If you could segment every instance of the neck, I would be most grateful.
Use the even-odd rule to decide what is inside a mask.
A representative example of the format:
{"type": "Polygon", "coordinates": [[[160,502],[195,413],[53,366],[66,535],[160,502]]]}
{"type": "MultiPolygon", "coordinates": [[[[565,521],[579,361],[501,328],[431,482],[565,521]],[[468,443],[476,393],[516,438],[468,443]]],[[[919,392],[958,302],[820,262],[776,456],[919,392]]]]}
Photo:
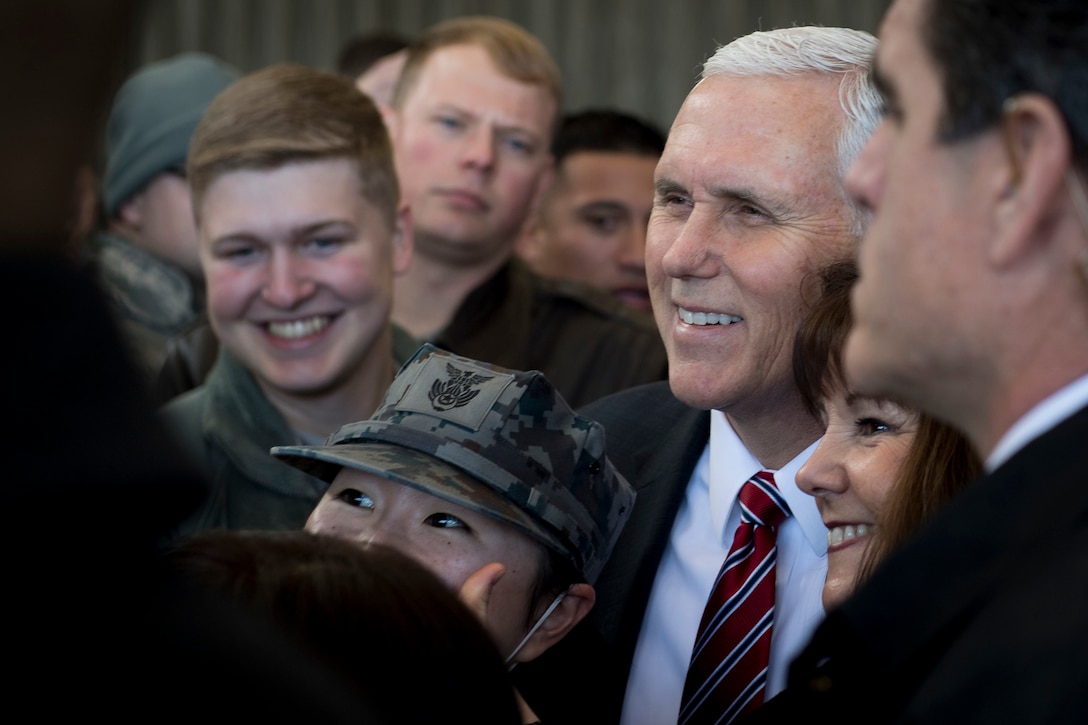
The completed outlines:
{"type": "Polygon", "coordinates": [[[270,402],[281,414],[291,429],[309,437],[326,438],[343,425],[370,418],[393,380],[396,371],[391,349],[391,334],[387,329],[382,338],[382,344],[376,344],[367,361],[361,364],[354,375],[342,383],[324,391],[302,395],[287,393],[261,385],[262,390],[270,402]]]}
{"type": "Polygon", "coordinates": [[[470,293],[490,278],[508,260],[508,255],[491,258],[476,264],[454,266],[417,252],[407,273],[395,279],[392,319],[418,340],[433,339],[453,318],[458,308],[470,293]]]}
{"type": "Polygon", "coordinates": [[[758,405],[756,411],[729,408],[723,410],[730,424],[746,447],[765,469],[777,470],[786,465],[821,436],[824,431],[820,422],[807,411],[798,394],[793,394],[790,401],[777,405],[758,405]]]}
{"type": "Polygon", "coordinates": [[[1041,266],[1027,281],[1002,280],[994,286],[1009,293],[1002,299],[996,291],[978,295],[980,299],[995,300],[976,316],[975,335],[968,336],[948,365],[913,374],[909,380],[897,381],[904,392],[900,397],[964,433],[980,457],[987,458],[1007,431],[1043,400],[1088,373],[1088,293],[1072,270],[1041,266]]]}
{"type": "Polygon", "coordinates": [[[963,432],[979,455],[984,459],[990,455],[1004,435],[1022,418],[1041,402],[1071,383],[1088,373],[1088,358],[1067,361],[1068,365],[1062,365],[1054,356],[1039,360],[1035,369],[1024,369],[1016,375],[997,379],[995,384],[990,386],[991,394],[979,396],[971,404],[961,395],[957,399],[970,406],[967,410],[935,405],[929,407],[937,411],[934,416],[946,421],[963,432]]]}

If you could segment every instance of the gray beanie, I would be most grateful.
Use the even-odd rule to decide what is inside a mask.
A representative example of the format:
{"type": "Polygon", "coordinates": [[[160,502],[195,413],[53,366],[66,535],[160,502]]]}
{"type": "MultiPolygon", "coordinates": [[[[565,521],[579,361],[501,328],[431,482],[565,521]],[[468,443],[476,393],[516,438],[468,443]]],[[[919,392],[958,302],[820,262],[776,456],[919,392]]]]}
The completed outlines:
{"type": "Polygon", "coordinates": [[[184,166],[191,136],[204,111],[216,95],[241,75],[236,69],[211,56],[201,53],[185,53],[145,66],[125,81],[114,100],[107,126],[106,168],[103,180],[103,199],[106,213],[112,217],[122,203],[138,192],[156,175],[170,169],[184,166]]]}

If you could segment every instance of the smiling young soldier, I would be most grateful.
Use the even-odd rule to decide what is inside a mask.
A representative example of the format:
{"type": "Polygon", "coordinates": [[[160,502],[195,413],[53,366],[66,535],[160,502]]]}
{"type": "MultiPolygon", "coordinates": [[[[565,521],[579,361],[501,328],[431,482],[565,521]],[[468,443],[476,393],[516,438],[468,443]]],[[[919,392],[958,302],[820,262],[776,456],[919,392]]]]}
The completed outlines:
{"type": "Polygon", "coordinates": [[[341,425],[372,413],[396,370],[389,317],[394,276],[405,270],[411,255],[410,216],[400,206],[388,135],[376,106],[343,77],[287,63],[264,69],[238,80],[214,100],[194,133],[188,164],[208,292],[208,315],[221,345],[218,360],[203,385],[166,405],[164,415],[212,479],[212,497],[184,530],[209,527],[283,529],[300,528],[324,490],[319,482],[267,456],[273,445],[320,441],[341,425]]]}
{"type": "MultiPolygon", "coordinates": [[[[562,639],[591,609],[595,600],[593,585],[631,511],[635,493],[606,457],[604,431],[600,424],[575,414],[540,371],[520,372],[460,357],[425,344],[398,374],[373,418],[341,427],[323,446],[274,447],[272,454],[330,483],[306,525],[307,530],[360,542],[378,542],[402,550],[428,566],[456,592],[482,591],[482,601],[473,601],[509,663],[530,661],[562,639]]],[[[571,698],[570,689],[548,695],[556,702],[571,698]]]]}

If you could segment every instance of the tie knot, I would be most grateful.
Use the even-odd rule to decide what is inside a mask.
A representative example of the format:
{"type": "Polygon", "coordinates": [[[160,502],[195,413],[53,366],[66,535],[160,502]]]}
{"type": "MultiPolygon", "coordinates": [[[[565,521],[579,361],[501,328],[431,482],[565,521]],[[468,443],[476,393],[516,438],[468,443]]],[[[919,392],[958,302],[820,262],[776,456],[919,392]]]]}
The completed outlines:
{"type": "Polygon", "coordinates": [[[789,507],[776,485],[772,473],[765,471],[761,471],[753,476],[743,484],[739,494],[741,507],[742,520],[751,524],[777,528],[790,514],[789,507]]]}

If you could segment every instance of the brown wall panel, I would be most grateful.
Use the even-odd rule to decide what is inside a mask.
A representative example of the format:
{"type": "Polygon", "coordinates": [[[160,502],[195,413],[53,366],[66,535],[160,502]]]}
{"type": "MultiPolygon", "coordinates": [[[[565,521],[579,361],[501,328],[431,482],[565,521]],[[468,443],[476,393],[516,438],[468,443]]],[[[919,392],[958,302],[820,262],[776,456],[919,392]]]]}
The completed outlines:
{"type": "Polygon", "coordinates": [[[516,21],[537,35],[552,50],[563,72],[568,110],[610,105],[640,114],[666,128],[695,79],[702,61],[721,43],[755,30],[798,24],[840,25],[875,31],[889,0],[671,0],[667,4],[654,0],[149,0],[132,58],[133,66],[186,50],[203,50],[217,55],[247,71],[275,62],[288,60],[332,69],[340,45],[354,32],[385,27],[411,35],[439,19],[465,14],[492,14],[516,21]]]}

